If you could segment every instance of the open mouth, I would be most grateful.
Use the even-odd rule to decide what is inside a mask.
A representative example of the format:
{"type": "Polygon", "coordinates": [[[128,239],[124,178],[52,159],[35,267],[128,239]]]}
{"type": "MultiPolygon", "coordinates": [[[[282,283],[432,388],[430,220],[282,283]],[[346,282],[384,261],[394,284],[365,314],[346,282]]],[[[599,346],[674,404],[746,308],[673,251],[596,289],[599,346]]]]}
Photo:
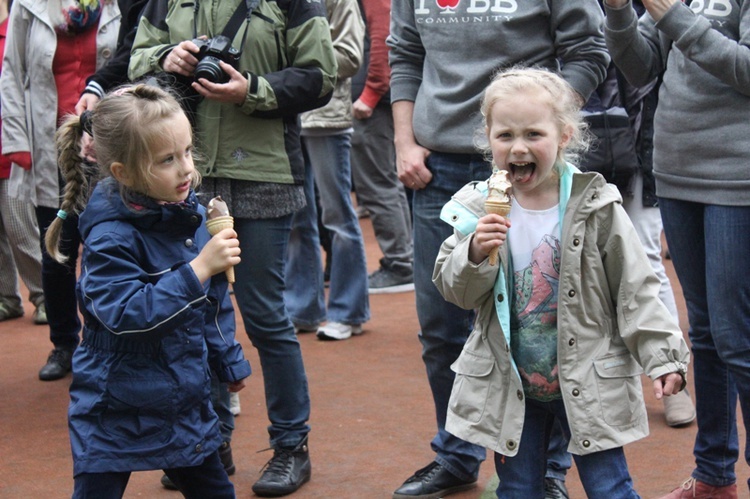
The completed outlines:
{"type": "Polygon", "coordinates": [[[532,162],[519,162],[517,163],[509,163],[509,168],[511,175],[511,181],[521,183],[528,182],[535,170],[536,164],[532,162]]]}

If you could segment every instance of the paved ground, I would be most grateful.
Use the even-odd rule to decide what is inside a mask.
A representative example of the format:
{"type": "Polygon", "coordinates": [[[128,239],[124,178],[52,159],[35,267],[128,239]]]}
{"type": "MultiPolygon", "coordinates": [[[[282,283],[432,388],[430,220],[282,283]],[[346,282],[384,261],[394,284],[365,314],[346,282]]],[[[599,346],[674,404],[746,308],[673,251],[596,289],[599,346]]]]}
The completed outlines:
{"type": "MultiPolygon", "coordinates": [[[[312,397],[310,446],[314,478],[292,497],[298,499],[321,498],[363,499],[390,498],[392,493],[414,470],[427,464],[434,457],[428,445],[434,431],[434,412],[421,358],[413,293],[371,296],[372,320],[366,324],[364,335],[342,342],[320,342],[312,335],[300,336],[312,397]]],[[[40,382],[36,376],[50,349],[47,326],[34,326],[31,320],[32,309],[27,303],[26,316],[0,325],[0,498],[46,499],[70,497],[72,490],[72,467],[66,423],[69,377],[55,382],[40,382]]],[[[654,400],[650,390],[645,390],[651,427],[650,437],[625,448],[637,490],[643,498],[659,497],[688,477],[693,467],[692,448],[696,424],[678,430],[667,427],[662,418],[662,404],[654,400]]],[[[268,446],[261,374],[256,354],[244,332],[238,336],[255,371],[241,397],[242,409],[232,443],[238,473],[233,477],[238,497],[253,497],[251,487],[271,452],[260,452],[268,446]]],[[[180,494],[163,490],[159,483],[160,471],[134,473],[125,497],[177,498],[180,494]]],[[[475,499],[493,496],[483,492],[492,479],[493,469],[491,458],[483,466],[476,490],[453,496],[457,499],[475,499]]],[[[363,223],[370,270],[375,270],[380,255],[367,219],[363,223]]],[[[572,499],[585,497],[575,472],[567,480],[572,499]]],[[[746,480],[749,471],[744,464],[738,467],[739,482],[746,480]]],[[[679,287],[674,280],[685,330],[684,308],[679,287]]]]}

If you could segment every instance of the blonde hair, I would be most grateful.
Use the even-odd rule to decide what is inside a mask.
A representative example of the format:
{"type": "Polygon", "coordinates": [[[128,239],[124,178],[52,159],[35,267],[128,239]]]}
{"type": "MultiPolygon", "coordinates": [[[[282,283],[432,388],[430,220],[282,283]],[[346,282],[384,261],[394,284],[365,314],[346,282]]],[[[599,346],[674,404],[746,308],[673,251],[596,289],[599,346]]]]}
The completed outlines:
{"type": "Polygon", "coordinates": [[[511,67],[496,74],[482,96],[480,108],[484,122],[481,131],[477,133],[477,146],[487,158],[491,160],[491,151],[487,135],[492,123],[491,111],[495,103],[500,100],[517,97],[517,94],[534,89],[540,90],[549,96],[548,102],[555,120],[561,133],[567,129],[572,132],[570,140],[565,148],[558,151],[558,160],[575,162],[581,153],[586,152],[592,140],[587,125],[581,117],[579,96],[573,88],[558,74],[543,68],[511,67]]]}
{"type": "MultiPolygon", "coordinates": [[[[87,111],[85,116],[68,115],[56,132],[55,138],[58,154],[58,164],[65,183],[60,211],[46,232],[45,243],[49,255],[63,264],[68,258],[60,253],[59,248],[63,220],[69,214],[79,214],[85,206],[89,192],[88,179],[84,160],[81,154],[80,144],[84,131],[90,131],[94,139],[94,147],[100,178],[111,176],[110,168],[113,163],[123,163],[128,178],[132,180],[132,186],[126,187],[120,184],[120,195],[126,202],[132,191],[144,194],[148,192],[152,182],[151,170],[155,159],[152,152],[163,136],[168,132],[166,119],[185,112],[174,96],[162,88],[145,84],[136,84],[119,88],[106,95],[92,112],[87,111]]],[[[192,182],[193,189],[200,184],[200,175],[195,170],[192,182]]]]}

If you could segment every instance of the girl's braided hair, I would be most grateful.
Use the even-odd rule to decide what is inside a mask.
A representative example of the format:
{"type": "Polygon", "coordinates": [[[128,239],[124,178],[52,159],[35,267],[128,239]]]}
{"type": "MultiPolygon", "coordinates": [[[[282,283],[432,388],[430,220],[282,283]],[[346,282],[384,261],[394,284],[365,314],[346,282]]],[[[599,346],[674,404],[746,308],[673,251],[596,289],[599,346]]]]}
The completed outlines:
{"type": "MultiPolygon", "coordinates": [[[[88,162],[83,158],[80,146],[84,131],[93,135],[98,172],[92,176],[102,178],[111,176],[110,168],[113,163],[122,163],[131,182],[129,186],[120,185],[120,195],[126,202],[131,192],[147,193],[151,184],[151,168],[154,162],[152,151],[168,130],[165,119],[184,112],[175,97],[165,89],[147,84],[136,84],[118,88],[105,96],[98,104],[94,111],[86,111],[80,116],[68,115],[56,132],[55,138],[58,154],[58,164],[65,183],[60,210],[57,217],[48,228],[45,239],[46,248],[50,256],[61,263],[68,259],[59,249],[63,221],[68,214],[79,214],[85,206],[90,192],[88,162]]],[[[193,177],[193,188],[200,184],[200,177],[196,171],[193,177]]]]}

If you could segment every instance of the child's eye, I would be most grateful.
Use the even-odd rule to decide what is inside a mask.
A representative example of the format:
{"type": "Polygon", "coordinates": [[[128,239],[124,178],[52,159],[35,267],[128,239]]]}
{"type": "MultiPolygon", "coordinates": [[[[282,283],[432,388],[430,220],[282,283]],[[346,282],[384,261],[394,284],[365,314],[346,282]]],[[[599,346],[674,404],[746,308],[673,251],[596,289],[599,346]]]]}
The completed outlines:
{"type": "Polygon", "coordinates": [[[174,156],[172,155],[170,155],[162,159],[161,163],[164,164],[168,164],[174,161],[174,156]]]}

